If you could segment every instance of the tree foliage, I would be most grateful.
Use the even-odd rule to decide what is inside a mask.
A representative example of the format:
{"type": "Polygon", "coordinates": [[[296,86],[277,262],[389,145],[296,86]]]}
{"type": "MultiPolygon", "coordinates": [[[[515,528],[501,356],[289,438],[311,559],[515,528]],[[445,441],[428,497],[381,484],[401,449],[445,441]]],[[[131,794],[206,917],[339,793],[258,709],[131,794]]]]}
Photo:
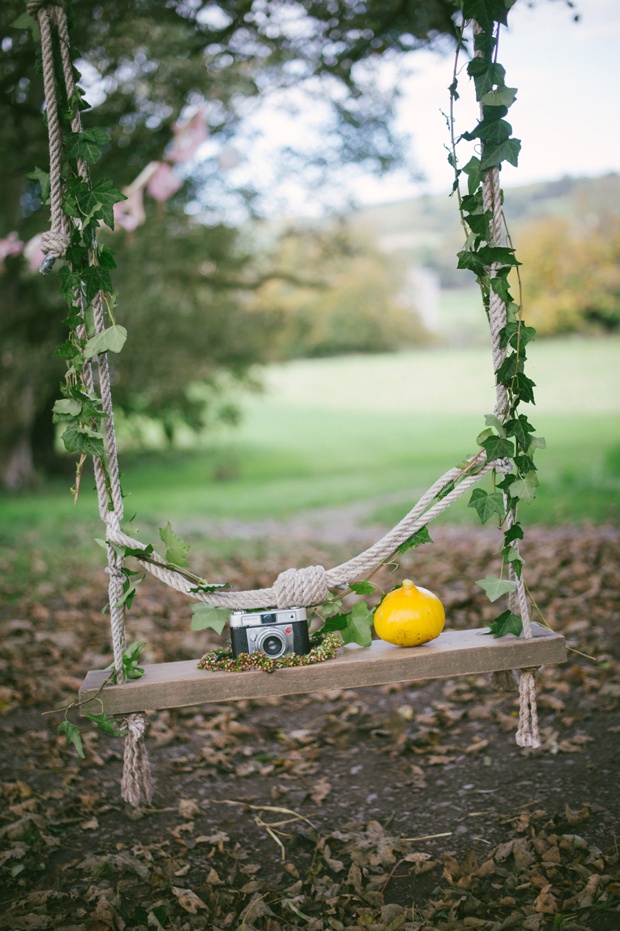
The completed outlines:
{"type": "Polygon", "coordinates": [[[520,230],[521,253],[524,263],[523,279],[525,304],[528,309],[528,316],[540,334],[547,335],[590,329],[611,331],[620,328],[620,217],[600,215],[572,222],[562,218],[550,218],[533,223],[520,230]]]}
{"type": "Polygon", "coordinates": [[[276,358],[312,357],[352,352],[379,352],[400,349],[429,339],[414,309],[404,306],[401,294],[405,286],[404,270],[369,241],[337,227],[318,234],[316,230],[288,230],[279,242],[274,262],[285,274],[269,279],[255,292],[252,307],[263,315],[271,315],[276,321],[272,350],[276,358]]]}
{"type": "MultiPolygon", "coordinates": [[[[411,0],[352,4],[343,0],[282,0],[266,4],[257,0],[229,0],[220,4],[130,0],[101,0],[86,9],[77,6],[72,29],[88,94],[96,95],[94,114],[85,113],[85,127],[108,128],[111,137],[93,171],[94,180],[109,176],[119,188],[132,182],[146,165],[165,156],[174,124],[189,106],[206,105],[215,154],[200,164],[175,196],[169,216],[156,218],[161,238],[145,226],[136,232],[133,242],[124,242],[119,281],[130,297],[119,307],[120,323],[127,307],[135,330],[125,350],[127,362],[119,361],[115,389],[121,407],[161,413],[169,422],[178,414],[195,423],[198,407],[181,391],[179,373],[193,372],[216,392],[228,371],[237,382],[252,361],[261,360],[266,336],[258,336],[259,315],[246,316],[244,293],[197,271],[193,261],[199,256],[230,272],[248,264],[249,255],[241,256],[223,213],[232,196],[251,201],[255,191],[232,192],[217,152],[240,131],[249,101],[267,96],[275,88],[302,88],[314,99],[325,99],[331,108],[322,149],[313,156],[320,166],[358,160],[383,168],[403,155],[390,126],[395,89],[380,94],[372,77],[372,63],[389,54],[395,55],[423,46],[439,35],[453,35],[452,0],[411,0]],[[200,197],[211,228],[192,225],[184,209],[200,197]],[[150,337],[137,349],[141,325],[150,337]],[[150,355],[159,356],[159,366],[152,365],[150,355]],[[159,258],[155,276],[153,257],[159,258]]],[[[33,476],[33,443],[39,438],[39,463],[49,456],[53,436],[47,420],[62,368],[49,358],[53,347],[61,341],[62,305],[30,271],[23,257],[6,259],[6,274],[0,276],[0,300],[3,307],[0,406],[1,479],[7,486],[18,487],[33,476]]],[[[0,193],[0,239],[15,231],[24,243],[47,226],[40,182],[48,164],[41,75],[33,67],[37,49],[29,30],[9,25],[24,15],[22,0],[6,0],[0,35],[0,115],[2,122],[0,193]]],[[[288,158],[308,159],[302,141],[298,152],[288,158]]]]}

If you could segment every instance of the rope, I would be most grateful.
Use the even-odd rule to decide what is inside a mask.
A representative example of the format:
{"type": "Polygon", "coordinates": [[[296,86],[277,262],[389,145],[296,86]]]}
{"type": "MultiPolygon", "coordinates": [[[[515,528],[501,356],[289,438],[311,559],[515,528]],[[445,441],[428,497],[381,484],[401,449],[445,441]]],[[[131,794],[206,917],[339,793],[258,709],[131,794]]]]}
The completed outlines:
{"type": "MultiPolygon", "coordinates": [[[[522,747],[540,747],[535,686],[535,671],[522,669],[519,679],[519,723],[516,739],[517,744],[522,747]]],[[[501,246],[503,242],[503,217],[498,165],[484,171],[482,187],[483,207],[489,218],[489,244],[495,246],[501,246]]],[[[506,349],[501,347],[500,340],[501,331],[506,325],[506,304],[491,287],[489,299],[489,321],[494,371],[498,371],[506,357],[506,349]]],[[[524,638],[528,639],[532,637],[531,621],[523,574],[517,575],[511,562],[509,566],[509,580],[515,582],[515,589],[508,599],[508,606],[512,613],[518,612],[522,621],[524,638]]],[[[505,386],[496,381],[496,401],[494,413],[500,419],[505,418],[509,410],[509,396],[505,386]]],[[[493,676],[494,687],[502,689],[514,687],[505,671],[493,676]]],[[[505,524],[509,530],[516,518],[516,513],[508,511],[505,524]]],[[[475,36],[484,31],[475,20],[472,28],[475,36]]],[[[494,264],[487,269],[492,280],[495,275],[498,265],[494,264]]],[[[513,549],[519,554],[519,542],[514,540],[513,549]]],[[[475,57],[484,56],[483,50],[476,50],[475,57]]],[[[483,116],[481,103],[480,111],[483,116]]]]}
{"type": "Polygon", "coordinates": [[[58,109],[54,55],[54,32],[53,28],[61,17],[66,22],[64,7],[58,0],[30,0],[27,6],[27,12],[38,21],[41,39],[44,90],[45,95],[50,159],[50,195],[51,229],[42,235],[41,248],[45,256],[40,268],[41,274],[49,274],[56,259],[64,256],[70,243],[68,232],[68,222],[62,210],[64,187],[61,171],[63,155],[63,141],[58,109]]]}
{"type": "MultiPolygon", "coordinates": [[[[504,459],[485,463],[477,474],[467,474],[467,469],[454,468],[437,480],[405,517],[377,543],[347,562],[327,570],[320,566],[284,570],[271,588],[235,592],[220,591],[207,593],[191,591],[196,586],[177,571],[167,566],[164,560],[155,553],[150,553],[147,560],[141,560],[143,567],[156,578],[195,600],[233,610],[259,608],[274,606],[281,608],[322,604],[330,599],[330,589],[344,586],[374,570],[393,554],[401,544],[445,510],[483,476],[494,469],[506,471],[507,465],[504,459]],[[438,501],[437,496],[448,482],[461,479],[449,493],[438,501]]],[[[134,549],[145,549],[144,544],[126,535],[121,529],[113,514],[106,517],[108,542],[134,549]]],[[[470,464],[484,462],[480,455],[470,460],[470,464]]]]}
{"type": "Polygon", "coordinates": [[[138,807],[145,803],[150,804],[152,797],[152,789],[150,771],[150,765],[146,749],[144,738],[146,727],[146,715],[141,713],[126,715],[124,723],[128,733],[125,739],[124,763],[121,784],[121,794],[123,799],[134,807],[138,807]]]}
{"type": "MultiPolygon", "coordinates": [[[[56,259],[64,256],[70,243],[68,221],[63,212],[64,181],[62,175],[63,148],[57,90],[62,85],[67,102],[75,100],[75,84],[70,52],[70,42],[64,0],[30,0],[26,10],[37,20],[40,28],[44,85],[48,122],[48,134],[50,154],[50,199],[51,229],[42,237],[42,250],[46,255],[40,270],[45,274],[49,273],[56,259]],[[61,67],[57,75],[55,49],[59,52],[61,67]]],[[[109,369],[107,354],[95,357],[103,411],[105,415],[104,437],[107,467],[102,459],[94,456],[94,469],[100,515],[107,525],[119,530],[123,515],[123,503],[120,482],[109,369]]],[[[134,806],[151,800],[150,768],[144,737],[146,722],[144,715],[131,715],[127,719],[124,768],[121,791],[124,798],[134,806]]],[[[118,681],[123,682],[123,656],[126,645],[124,605],[122,601],[124,577],[122,570],[123,561],[112,545],[107,545],[109,583],[108,588],[111,634],[115,669],[118,681]]],[[[102,333],[105,328],[103,296],[100,291],[92,301],[95,333],[102,333]]],[[[84,385],[90,394],[94,389],[93,368],[87,360],[83,370],[84,385]]],[[[79,108],[74,102],[71,120],[72,131],[78,133],[82,130],[79,108]]],[[[78,172],[84,181],[89,182],[88,167],[83,159],[77,159],[78,172]]],[[[86,309],[81,295],[76,293],[74,302],[81,310],[82,320],[86,309]]],[[[89,252],[90,264],[96,263],[95,245],[89,252]]],[[[77,335],[83,338],[86,334],[84,325],[80,324],[77,335]]]]}

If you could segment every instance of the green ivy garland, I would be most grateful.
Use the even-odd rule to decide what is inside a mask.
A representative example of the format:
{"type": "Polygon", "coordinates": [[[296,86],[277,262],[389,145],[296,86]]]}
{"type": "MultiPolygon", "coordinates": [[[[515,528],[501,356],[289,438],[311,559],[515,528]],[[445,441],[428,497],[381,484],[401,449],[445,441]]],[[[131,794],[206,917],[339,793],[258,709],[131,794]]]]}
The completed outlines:
{"type": "MultiPolygon", "coordinates": [[[[466,236],[464,248],[458,253],[458,268],[470,270],[475,275],[488,319],[492,296],[496,295],[506,305],[506,322],[499,335],[500,345],[506,356],[495,373],[497,382],[506,391],[506,410],[499,415],[490,414],[485,417],[486,428],[476,439],[490,459],[504,458],[510,461],[513,469],[498,480],[492,493],[478,488],[472,492],[469,506],[474,508],[483,523],[496,514],[503,533],[502,560],[504,569],[518,580],[522,575],[523,560],[519,552],[519,541],[525,536],[517,515],[518,504],[532,502],[539,483],[534,456],[537,449],[546,447],[544,438],[535,435],[535,428],[519,409],[522,403],[533,404],[535,383],[525,372],[527,356],[526,347],[536,336],[535,328],[524,324],[518,259],[502,212],[507,245],[497,245],[492,231],[493,215],[484,205],[483,182],[487,172],[500,169],[504,161],[517,166],[522,141],[512,136],[512,126],[505,118],[517,95],[517,88],[506,85],[506,70],[497,60],[500,27],[507,25],[507,14],[515,0],[462,0],[463,23],[459,35],[453,80],[450,89],[450,129],[452,142],[449,161],[455,172],[453,191],[457,193],[461,219],[466,236]],[[474,54],[467,66],[467,74],[473,80],[481,118],[472,130],[462,134],[461,139],[479,144],[479,152],[460,168],[457,156],[457,141],[454,134],[454,104],[459,97],[457,73],[459,53],[464,43],[464,29],[470,20],[475,21],[474,54]],[[510,274],[515,271],[519,298],[513,296],[510,274]],[[460,184],[463,174],[467,182],[467,194],[461,194],[460,184]]],[[[507,609],[489,625],[496,636],[512,633],[519,635],[522,630],[522,619],[507,609]]],[[[490,577],[478,582],[492,601],[515,590],[515,580],[490,577]]]]}

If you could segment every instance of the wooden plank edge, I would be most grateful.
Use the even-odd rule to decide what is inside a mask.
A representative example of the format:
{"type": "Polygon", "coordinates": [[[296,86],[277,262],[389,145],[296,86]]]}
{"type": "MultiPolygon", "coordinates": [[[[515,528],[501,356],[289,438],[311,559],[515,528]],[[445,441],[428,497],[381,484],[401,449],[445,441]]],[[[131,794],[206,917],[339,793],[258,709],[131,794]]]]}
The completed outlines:
{"type": "Polygon", "coordinates": [[[333,660],[309,666],[286,668],[271,674],[251,671],[240,673],[215,673],[197,669],[197,660],[145,665],[145,676],[122,685],[101,686],[109,675],[108,670],[89,671],[79,692],[81,713],[106,711],[113,714],[189,706],[233,700],[252,699],[333,689],[383,685],[388,683],[481,674],[530,666],[562,663],[566,661],[566,649],[564,636],[533,623],[533,638],[527,639],[510,636],[494,640],[490,638],[488,628],[447,632],[423,647],[399,648],[376,640],[369,649],[345,649],[333,660]]]}

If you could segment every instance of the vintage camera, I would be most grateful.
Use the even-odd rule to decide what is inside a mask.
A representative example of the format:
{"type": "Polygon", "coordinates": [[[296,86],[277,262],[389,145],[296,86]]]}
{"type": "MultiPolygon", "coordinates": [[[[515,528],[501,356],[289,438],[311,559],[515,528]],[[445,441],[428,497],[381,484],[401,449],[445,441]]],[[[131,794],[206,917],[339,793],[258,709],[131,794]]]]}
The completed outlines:
{"type": "Polygon", "coordinates": [[[233,612],[230,617],[231,642],[233,657],[237,658],[242,652],[250,654],[259,652],[271,658],[277,658],[285,654],[293,653],[301,655],[307,654],[310,648],[306,608],[291,608],[266,612],[233,612]]]}

